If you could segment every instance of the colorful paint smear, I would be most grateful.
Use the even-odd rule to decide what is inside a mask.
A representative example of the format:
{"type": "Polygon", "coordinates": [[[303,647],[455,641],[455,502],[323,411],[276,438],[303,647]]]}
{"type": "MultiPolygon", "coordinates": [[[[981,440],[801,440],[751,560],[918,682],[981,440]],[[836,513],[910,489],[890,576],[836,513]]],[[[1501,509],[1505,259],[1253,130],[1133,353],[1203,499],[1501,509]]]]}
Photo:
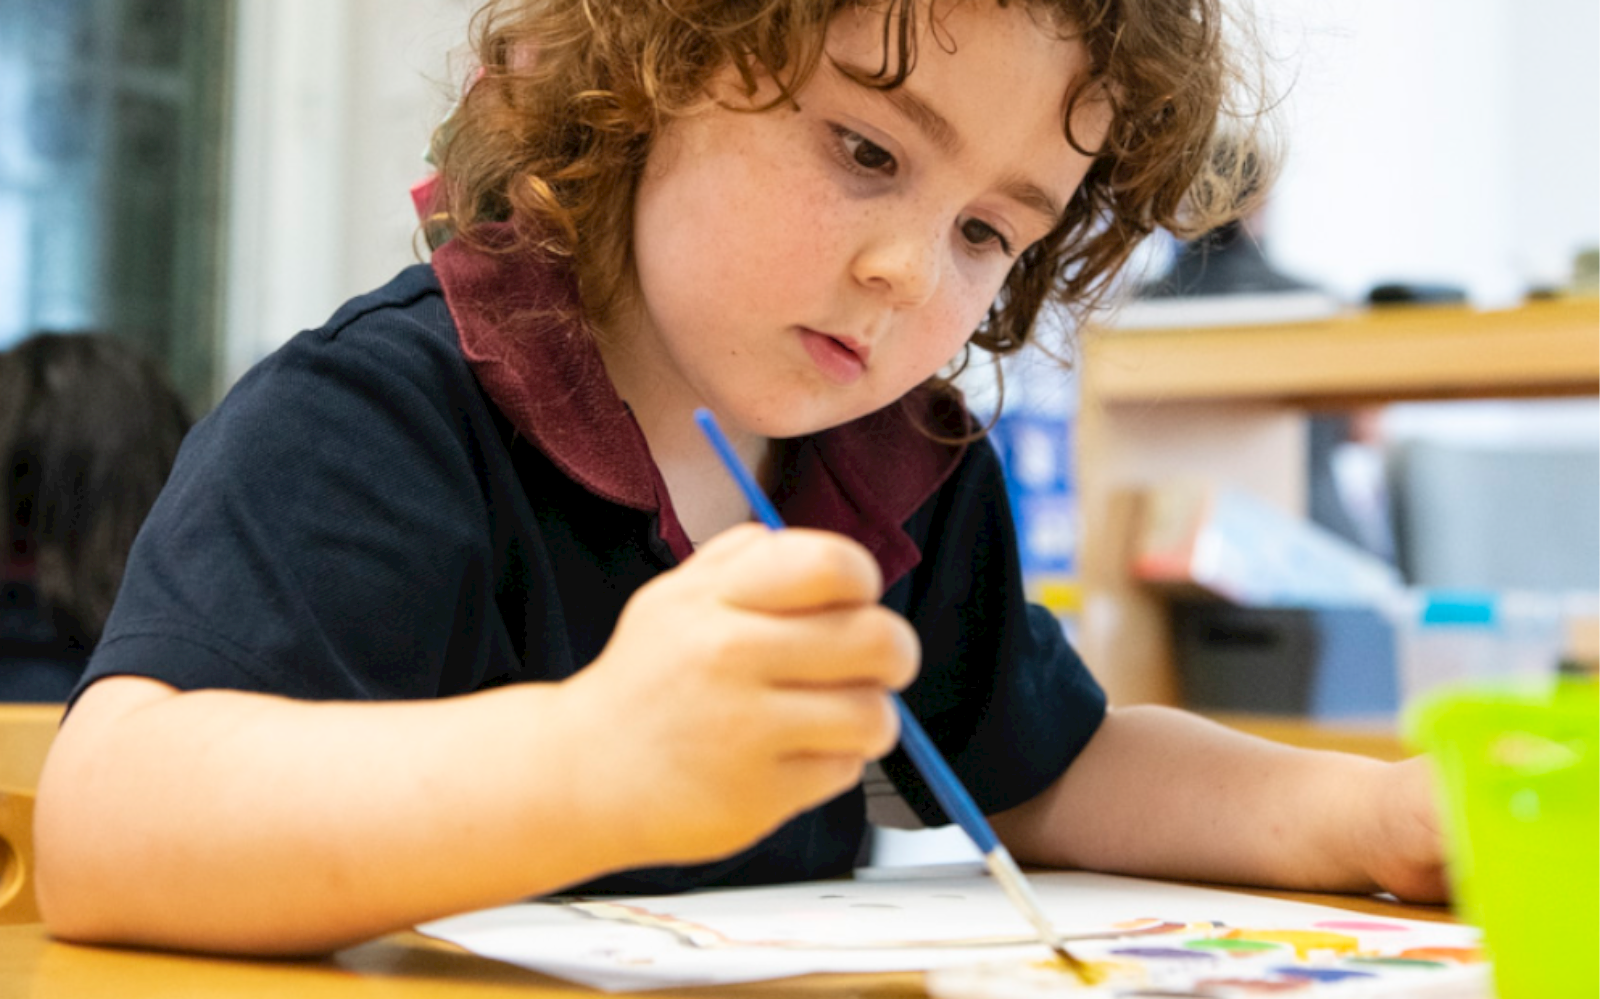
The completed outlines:
{"type": "Polygon", "coordinates": [[[1244,941],[1257,941],[1282,944],[1292,947],[1301,960],[1307,959],[1314,953],[1353,954],[1359,950],[1360,944],[1358,939],[1350,935],[1317,930],[1304,930],[1238,929],[1227,932],[1226,938],[1244,941]]]}
{"type": "Polygon", "coordinates": [[[1397,968],[1411,968],[1419,970],[1438,969],[1448,966],[1445,962],[1408,957],[1359,956],[1349,959],[1349,964],[1397,968]]]}
{"type": "Polygon", "coordinates": [[[1456,964],[1480,964],[1486,960],[1483,949],[1478,947],[1418,947],[1400,951],[1396,957],[1428,961],[1446,962],[1456,964]]]}
{"type": "Polygon", "coordinates": [[[1261,940],[1229,938],[1211,938],[1186,941],[1183,946],[1199,950],[1219,951],[1239,956],[1249,956],[1264,951],[1280,949],[1282,945],[1261,940]]]}
{"type": "Polygon", "coordinates": [[[1403,933],[1407,931],[1407,927],[1398,924],[1387,922],[1356,920],[1330,920],[1315,923],[1314,928],[1322,930],[1359,933],[1364,932],[1380,933],[1397,932],[1403,933]]]}
{"type": "Polygon", "coordinates": [[[1150,960],[1216,960],[1216,955],[1199,950],[1155,947],[1125,947],[1112,949],[1112,954],[1150,960]]]}
{"type": "Polygon", "coordinates": [[[1363,979],[1374,979],[1379,977],[1371,972],[1333,968],[1326,968],[1303,966],[1282,966],[1271,969],[1272,973],[1291,978],[1303,978],[1318,982],[1329,983],[1363,979]]]}
{"type": "Polygon", "coordinates": [[[1307,991],[1313,987],[1308,980],[1226,978],[1228,979],[1205,979],[1195,983],[1195,988],[1205,994],[1206,989],[1214,996],[1218,989],[1229,990],[1227,994],[1236,993],[1259,994],[1280,994],[1307,991]]]}

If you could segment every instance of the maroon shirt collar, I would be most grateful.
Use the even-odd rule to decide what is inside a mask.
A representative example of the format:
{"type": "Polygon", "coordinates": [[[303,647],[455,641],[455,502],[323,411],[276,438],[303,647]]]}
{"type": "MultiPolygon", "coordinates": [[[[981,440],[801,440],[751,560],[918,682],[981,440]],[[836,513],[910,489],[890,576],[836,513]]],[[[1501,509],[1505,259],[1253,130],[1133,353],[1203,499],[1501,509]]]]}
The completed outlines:
{"type": "MultiPolygon", "coordinates": [[[[531,253],[483,252],[454,239],[435,251],[432,262],[466,357],[480,383],[517,430],[569,476],[599,497],[642,511],[659,512],[661,535],[681,561],[693,548],[673,510],[668,492],[638,424],[614,389],[589,332],[576,320],[576,289],[568,271],[531,253]]],[[[838,531],[859,541],[878,558],[887,587],[920,562],[920,552],[901,526],[953,471],[964,449],[932,441],[918,430],[899,403],[822,434],[787,442],[775,503],[788,524],[838,531]]],[[[931,425],[935,407],[925,399],[920,407],[931,425]]],[[[506,230],[491,230],[490,239],[504,240],[506,230]]]]}

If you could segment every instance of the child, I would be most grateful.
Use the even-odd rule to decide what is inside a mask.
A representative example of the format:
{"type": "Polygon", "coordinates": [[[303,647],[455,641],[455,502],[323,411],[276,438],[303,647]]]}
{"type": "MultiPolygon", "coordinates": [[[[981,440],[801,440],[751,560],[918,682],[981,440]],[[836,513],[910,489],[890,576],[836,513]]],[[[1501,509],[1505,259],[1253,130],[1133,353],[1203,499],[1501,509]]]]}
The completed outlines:
{"type": "Polygon", "coordinates": [[[37,332],[0,355],[0,460],[5,472],[0,488],[7,524],[6,549],[0,553],[0,701],[61,702],[72,692],[111,609],[133,539],[163,485],[190,422],[183,402],[158,366],[122,339],[100,332],[61,333],[37,332]]]}
{"type": "Polygon", "coordinates": [[[1204,170],[1229,79],[1213,0],[656,3],[501,0],[479,14],[483,70],[437,149],[447,242],[384,289],[356,300],[258,366],[193,433],[135,551],[108,632],[50,758],[38,799],[38,892],[51,931],[68,938],[256,953],[315,953],[449,913],[559,891],[659,891],[844,875],[866,832],[860,774],[878,756],[908,803],[932,823],[944,819],[898,751],[889,691],[901,690],[1020,861],[1182,878],[1439,897],[1439,853],[1424,769],[1257,742],[1168,708],[1112,710],[1049,616],[1025,605],[998,466],[936,375],[971,344],[1013,350],[1052,294],[1087,308],[1152,226],[1184,226],[1185,194],[1221,189],[1204,170]],[[714,410],[795,530],[761,529],[690,416],[702,404],[714,410]]]}

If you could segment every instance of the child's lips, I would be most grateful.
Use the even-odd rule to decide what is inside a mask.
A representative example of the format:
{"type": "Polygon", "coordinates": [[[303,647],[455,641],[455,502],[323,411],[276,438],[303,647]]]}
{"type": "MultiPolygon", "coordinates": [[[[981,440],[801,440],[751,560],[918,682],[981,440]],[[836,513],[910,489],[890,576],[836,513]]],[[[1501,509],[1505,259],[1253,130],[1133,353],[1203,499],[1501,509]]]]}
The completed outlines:
{"type": "Polygon", "coordinates": [[[800,331],[802,343],[815,364],[825,377],[837,384],[848,385],[855,383],[864,375],[871,349],[866,345],[847,337],[828,334],[802,327],[800,331]]]}

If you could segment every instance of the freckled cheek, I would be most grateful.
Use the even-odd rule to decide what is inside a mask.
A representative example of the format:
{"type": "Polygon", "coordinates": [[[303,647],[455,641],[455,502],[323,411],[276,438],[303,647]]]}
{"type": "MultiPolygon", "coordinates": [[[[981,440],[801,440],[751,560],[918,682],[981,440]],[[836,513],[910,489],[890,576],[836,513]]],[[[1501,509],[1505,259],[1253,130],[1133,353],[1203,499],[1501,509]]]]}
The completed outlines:
{"type": "Polygon", "coordinates": [[[952,344],[952,352],[959,349],[971,336],[984,319],[999,293],[999,287],[988,282],[979,284],[958,279],[953,282],[941,304],[945,313],[945,321],[948,325],[947,337],[952,344]]]}
{"type": "Polygon", "coordinates": [[[906,344],[912,355],[906,359],[912,371],[911,384],[917,384],[941,370],[960,353],[983,316],[984,310],[975,310],[965,302],[943,301],[929,306],[922,314],[921,320],[906,344]]]}
{"type": "Polygon", "coordinates": [[[786,257],[801,254],[813,259],[842,249],[852,230],[850,216],[860,211],[854,206],[845,206],[826,192],[811,190],[802,182],[778,188],[769,216],[773,224],[773,242],[786,257]]]}
{"type": "Polygon", "coordinates": [[[943,368],[961,352],[985,317],[995,297],[986,286],[980,289],[957,279],[948,285],[937,300],[929,304],[924,313],[924,322],[917,344],[920,366],[925,372],[924,377],[933,375],[943,368]]]}
{"type": "Polygon", "coordinates": [[[718,243],[733,265],[743,270],[785,265],[795,267],[828,241],[826,215],[816,198],[788,181],[782,172],[742,186],[738,197],[730,199],[724,193],[720,207],[714,208],[715,220],[705,219],[705,205],[688,210],[700,212],[704,224],[716,230],[718,243]]]}
{"type": "Polygon", "coordinates": [[[981,315],[963,314],[952,319],[940,341],[941,366],[954,358],[968,342],[981,319],[981,315]]]}

